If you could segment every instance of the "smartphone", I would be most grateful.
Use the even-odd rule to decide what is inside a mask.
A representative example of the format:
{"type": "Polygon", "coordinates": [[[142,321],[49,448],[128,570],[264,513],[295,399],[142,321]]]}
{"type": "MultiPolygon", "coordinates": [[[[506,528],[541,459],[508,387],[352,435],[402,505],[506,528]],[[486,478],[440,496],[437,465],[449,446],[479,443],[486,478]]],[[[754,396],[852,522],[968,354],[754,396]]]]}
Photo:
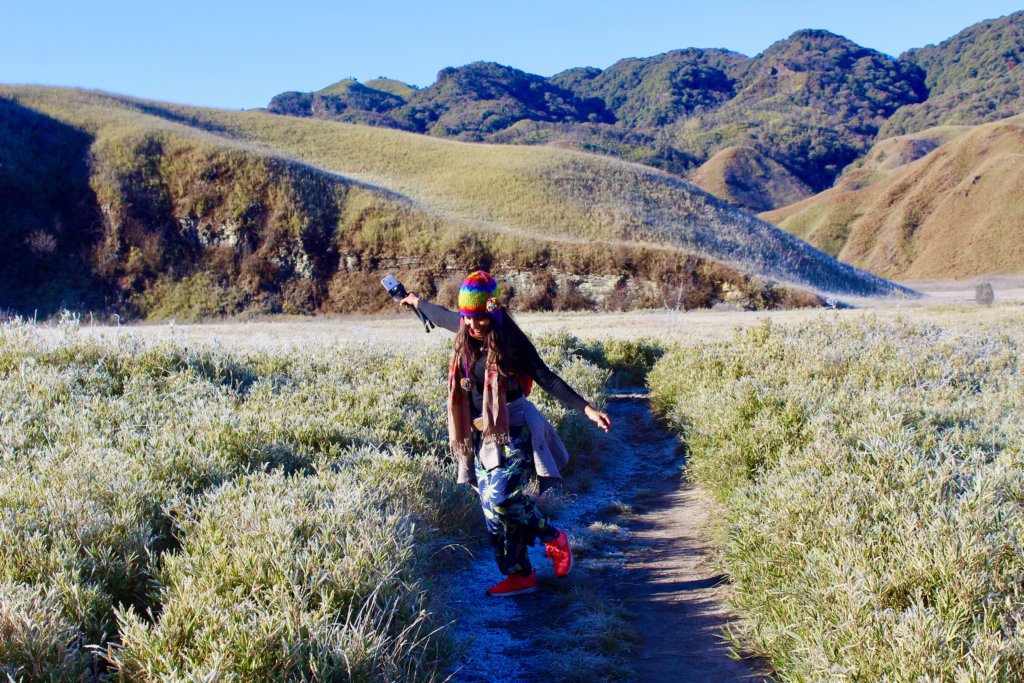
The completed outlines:
{"type": "Polygon", "coordinates": [[[389,296],[396,301],[400,301],[408,295],[404,287],[393,275],[390,274],[380,281],[382,285],[387,291],[389,296]]]}
{"type": "MultiPolygon", "coordinates": [[[[408,295],[404,287],[393,275],[390,274],[381,280],[382,286],[386,289],[389,296],[398,303],[408,295]]],[[[417,308],[413,307],[413,311],[423,324],[426,332],[429,333],[434,324],[427,319],[417,308]]]]}

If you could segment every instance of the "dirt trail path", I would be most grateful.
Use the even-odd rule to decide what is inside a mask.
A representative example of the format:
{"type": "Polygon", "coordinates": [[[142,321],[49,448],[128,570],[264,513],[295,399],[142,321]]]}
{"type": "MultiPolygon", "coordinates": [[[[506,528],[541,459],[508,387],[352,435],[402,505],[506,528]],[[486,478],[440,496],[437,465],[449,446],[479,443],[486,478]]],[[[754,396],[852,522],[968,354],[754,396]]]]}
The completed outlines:
{"type": "Polygon", "coordinates": [[[725,579],[712,564],[712,550],[705,536],[712,512],[710,501],[697,489],[680,481],[677,438],[657,423],[645,397],[637,396],[612,402],[622,451],[657,465],[657,472],[634,482],[634,513],[629,523],[630,540],[616,593],[632,616],[641,640],[631,660],[636,680],[646,683],[693,681],[697,682],[764,680],[753,668],[728,656],[728,649],[721,641],[722,630],[732,618],[724,606],[725,579]]]}
{"type": "Polygon", "coordinates": [[[701,492],[691,487],[664,492],[649,505],[631,531],[637,548],[624,568],[625,575],[619,591],[626,607],[635,617],[635,625],[642,637],[633,665],[637,681],[717,681],[766,680],[747,663],[729,658],[729,650],[721,641],[722,629],[734,618],[724,606],[725,579],[710,562],[710,550],[703,535],[708,521],[708,502],[701,492]]]}
{"type": "MultiPolygon", "coordinates": [[[[588,563],[613,561],[616,566],[604,575],[607,597],[630,611],[639,640],[629,658],[634,680],[645,683],[699,681],[741,681],[764,680],[753,668],[730,658],[718,635],[731,618],[723,605],[724,579],[714,571],[704,531],[711,511],[707,501],[693,487],[680,487],[680,444],[676,438],[657,424],[645,396],[631,394],[614,397],[607,407],[615,428],[598,446],[606,467],[594,478],[593,486],[558,515],[556,524],[579,536],[594,522],[613,521],[627,530],[612,557],[580,561],[568,581],[578,572],[588,572],[588,563]],[[620,502],[632,505],[633,514],[607,521],[609,505],[620,502]]],[[[452,601],[457,614],[456,636],[472,643],[451,680],[463,683],[516,683],[546,680],[543,655],[538,657],[535,639],[539,628],[551,624],[552,617],[551,579],[543,579],[540,592],[510,599],[486,599],[481,593],[498,578],[489,549],[475,548],[475,559],[455,581],[467,591],[452,601]]],[[[530,554],[540,576],[550,575],[550,564],[537,548],[530,554]]]]}

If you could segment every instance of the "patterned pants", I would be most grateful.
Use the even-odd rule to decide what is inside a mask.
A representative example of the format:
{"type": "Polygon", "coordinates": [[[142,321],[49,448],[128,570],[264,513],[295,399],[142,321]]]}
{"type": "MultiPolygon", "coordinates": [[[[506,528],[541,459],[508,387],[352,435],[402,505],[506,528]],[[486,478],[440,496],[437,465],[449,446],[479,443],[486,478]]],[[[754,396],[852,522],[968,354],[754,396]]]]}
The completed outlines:
{"type": "Polygon", "coordinates": [[[532,451],[529,431],[524,428],[512,428],[510,435],[513,443],[505,447],[502,464],[488,471],[483,469],[478,458],[476,462],[476,472],[481,504],[490,540],[500,572],[507,575],[515,572],[525,575],[530,573],[531,567],[527,549],[538,537],[543,541],[549,541],[557,537],[557,531],[534,501],[523,492],[533,472],[532,451]]]}

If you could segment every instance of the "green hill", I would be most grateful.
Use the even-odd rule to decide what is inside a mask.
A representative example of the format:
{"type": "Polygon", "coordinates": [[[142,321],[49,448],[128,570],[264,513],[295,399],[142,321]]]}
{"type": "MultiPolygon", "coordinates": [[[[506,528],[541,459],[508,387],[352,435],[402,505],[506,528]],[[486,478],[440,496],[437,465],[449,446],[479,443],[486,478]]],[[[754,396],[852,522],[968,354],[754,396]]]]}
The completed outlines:
{"type": "MultiPolygon", "coordinates": [[[[753,59],[728,50],[691,48],[640,59],[624,59],[605,70],[587,67],[567,70],[547,79],[486,61],[442,70],[434,84],[409,96],[404,106],[390,100],[385,110],[368,106],[363,122],[467,140],[525,144],[554,143],[624,158],[683,174],[727,147],[744,146],[783,166],[816,191],[830,185],[839,172],[868,149],[878,128],[895,109],[925,99],[924,74],[917,68],[824,31],[800,31],[753,59]]],[[[358,121],[354,110],[319,102],[326,91],[311,94],[287,93],[274,98],[269,110],[279,113],[358,121]]]]}
{"type": "Polygon", "coordinates": [[[736,95],[739,76],[751,59],[738,53],[715,49],[705,50],[691,48],[673,51],[652,57],[622,59],[604,71],[596,69],[571,69],[555,75],[549,80],[583,97],[599,97],[621,126],[630,129],[649,131],[680,122],[693,115],[719,107],[736,95]]]}
{"type": "Polygon", "coordinates": [[[906,106],[896,112],[882,128],[880,136],[887,137],[917,131],[943,124],[970,125],[998,120],[1024,111],[1024,10],[1000,18],[980,22],[939,44],[908,51],[900,58],[920,67],[927,75],[926,82],[931,94],[924,102],[906,106]]]}
{"type": "Polygon", "coordinates": [[[395,81],[377,79],[365,85],[346,79],[314,93],[287,92],[274,97],[267,109],[272,113],[378,125],[467,140],[482,141],[490,134],[502,131],[520,121],[555,122],[608,122],[612,119],[598,100],[582,101],[570,92],[543,78],[509,67],[487,62],[478,62],[461,67],[443,69],[430,87],[418,90],[395,81]]]}
{"type": "Polygon", "coordinates": [[[416,93],[405,108],[395,115],[413,124],[417,130],[443,136],[481,142],[489,134],[499,132],[522,120],[549,122],[577,121],[606,122],[612,120],[599,102],[583,100],[541,77],[495,63],[478,62],[461,67],[442,69],[433,85],[416,93]]]}
{"type": "MultiPolygon", "coordinates": [[[[386,79],[359,86],[378,93],[354,93],[351,86],[332,86],[316,93],[285,93],[275,98],[269,109],[278,113],[365,123],[466,140],[518,144],[550,144],[609,155],[685,176],[723,150],[736,147],[750,148],[817,193],[833,185],[843,169],[862,159],[876,141],[941,125],[976,124],[1010,116],[1024,110],[1024,10],[1002,18],[980,22],[939,45],[911,50],[896,59],[823,30],[800,30],[752,58],[724,49],[685,48],[646,58],[624,58],[608,68],[576,67],[546,78],[484,61],[441,71],[435,84],[420,90],[386,79]]],[[[730,199],[751,210],[762,210],[763,193],[750,205],[741,192],[730,199]]]]}
{"type": "Polygon", "coordinates": [[[368,81],[364,84],[369,88],[394,95],[405,101],[410,100],[418,90],[416,87],[397,80],[382,77],[368,81]]]}
{"type": "Polygon", "coordinates": [[[705,161],[729,147],[747,147],[784,166],[815,191],[829,186],[841,169],[866,151],[879,127],[893,111],[906,104],[925,99],[924,74],[919,69],[825,31],[804,30],[774,44],[753,59],[725,50],[679,50],[649,58],[622,60],[606,70],[574,69],[555,75],[551,80],[582,96],[599,96],[621,126],[653,134],[658,130],[673,148],[705,161]]]}
{"type": "Polygon", "coordinates": [[[345,79],[314,93],[290,92],[282,93],[274,97],[268,105],[267,110],[273,113],[292,116],[310,117],[414,130],[413,126],[388,114],[406,103],[406,98],[392,91],[403,92],[391,83],[385,82],[382,89],[378,89],[368,84],[364,85],[352,79],[345,79]]]}
{"type": "MultiPolygon", "coordinates": [[[[614,307],[661,304],[683,291],[688,305],[711,305],[729,289],[747,290],[753,306],[798,300],[792,292],[769,285],[765,279],[835,292],[886,293],[893,285],[841,264],[767,224],[734,209],[670,175],[612,159],[557,148],[467,144],[385,129],[319,120],[179,106],[83,91],[51,88],[2,87],[6,115],[34,117],[80,138],[74,163],[84,165],[86,212],[98,217],[75,233],[90,275],[103,281],[103,300],[142,316],[230,312],[242,310],[312,312],[385,309],[377,280],[392,269],[425,293],[442,293],[469,268],[484,266],[518,278],[520,304],[536,307],[614,307]]],[[[3,225],[17,247],[14,262],[30,258],[21,224],[3,225]]],[[[18,147],[5,137],[0,146],[24,157],[38,143],[31,132],[10,126],[32,140],[18,147]]],[[[22,310],[30,301],[10,299],[0,304],[22,310]]],[[[56,250],[77,251],[57,238],[56,250]]]]}
{"type": "Polygon", "coordinates": [[[842,37],[823,31],[801,31],[771,46],[738,73],[737,95],[715,110],[688,120],[675,135],[676,146],[705,157],[724,147],[742,145],[751,147],[789,168],[801,180],[817,192],[830,186],[843,168],[868,150],[882,122],[902,105],[924,100],[923,72],[875,51],[863,48],[842,37]]]}

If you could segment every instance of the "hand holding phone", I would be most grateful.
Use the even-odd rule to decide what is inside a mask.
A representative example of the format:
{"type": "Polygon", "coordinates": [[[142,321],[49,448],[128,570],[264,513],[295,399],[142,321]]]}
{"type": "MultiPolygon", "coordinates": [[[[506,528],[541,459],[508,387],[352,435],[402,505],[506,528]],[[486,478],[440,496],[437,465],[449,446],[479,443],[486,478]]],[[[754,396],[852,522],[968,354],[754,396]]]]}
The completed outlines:
{"type": "MultiPolygon", "coordinates": [[[[404,287],[393,275],[389,274],[380,281],[391,298],[397,302],[400,302],[408,296],[408,294],[404,287]]],[[[433,324],[416,307],[412,307],[414,312],[423,324],[426,332],[429,333],[433,324]]]]}

